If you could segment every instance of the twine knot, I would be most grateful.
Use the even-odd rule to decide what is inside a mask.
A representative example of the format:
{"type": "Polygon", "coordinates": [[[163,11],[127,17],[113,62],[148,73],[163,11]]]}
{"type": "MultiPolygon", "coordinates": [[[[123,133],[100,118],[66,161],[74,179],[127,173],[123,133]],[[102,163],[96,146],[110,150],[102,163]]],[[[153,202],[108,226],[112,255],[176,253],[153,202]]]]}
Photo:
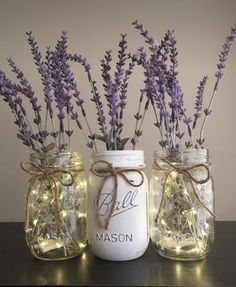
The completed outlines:
{"type": "Polygon", "coordinates": [[[114,211],[116,201],[117,197],[118,187],[118,176],[120,176],[130,185],[134,187],[138,187],[142,185],[144,181],[144,176],[142,172],[143,168],[125,168],[115,167],[110,163],[108,161],[102,160],[98,160],[93,163],[90,170],[93,174],[99,177],[103,177],[102,183],[98,191],[96,199],[96,216],[100,228],[107,229],[114,211]],[[104,186],[106,182],[111,176],[114,180],[114,185],[113,194],[114,194],[112,202],[111,207],[109,210],[109,213],[104,226],[103,225],[100,219],[99,208],[99,203],[101,196],[102,191],[104,186]],[[129,179],[126,174],[129,172],[134,172],[138,173],[141,177],[141,179],[139,183],[134,183],[134,181],[129,179]],[[98,167],[96,166],[100,164],[105,164],[105,167],[98,167]]]}
{"type": "Polygon", "coordinates": [[[204,184],[210,180],[211,174],[209,169],[207,165],[203,164],[199,164],[193,165],[189,167],[180,167],[176,166],[166,159],[164,158],[159,158],[154,160],[153,168],[157,170],[163,171],[166,172],[165,180],[163,185],[161,201],[159,209],[155,218],[155,222],[157,222],[160,215],[160,213],[163,207],[165,192],[167,181],[170,175],[174,173],[175,171],[176,175],[181,174],[179,175],[184,175],[188,178],[192,188],[194,194],[200,204],[214,217],[216,217],[216,215],[202,202],[197,193],[196,188],[196,184],[204,184]],[[203,179],[199,179],[193,175],[192,176],[191,171],[197,170],[199,168],[205,169],[206,175],[203,179]],[[166,165],[165,167],[161,167],[160,163],[165,163],[166,165]]]}
{"type": "Polygon", "coordinates": [[[43,176],[50,179],[55,180],[59,182],[63,185],[65,186],[69,186],[73,185],[74,181],[74,177],[73,177],[72,173],[66,170],[58,168],[42,168],[34,163],[29,161],[24,161],[20,163],[21,168],[26,172],[37,178],[38,177],[43,176]],[[65,182],[61,176],[61,175],[66,174],[70,176],[70,180],[65,182]],[[34,169],[31,168],[33,167],[34,169]]]}

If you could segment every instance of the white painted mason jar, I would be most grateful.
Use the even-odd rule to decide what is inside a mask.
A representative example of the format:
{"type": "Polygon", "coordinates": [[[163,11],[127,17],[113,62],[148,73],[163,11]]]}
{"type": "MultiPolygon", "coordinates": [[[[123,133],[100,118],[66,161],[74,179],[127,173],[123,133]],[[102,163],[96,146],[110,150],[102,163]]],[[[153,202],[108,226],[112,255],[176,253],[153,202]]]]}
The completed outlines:
{"type": "Polygon", "coordinates": [[[122,261],[135,259],[143,255],[149,243],[148,228],[147,201],[148,181],[143,171],[145,167],[144,160],[144,153],[140,150],[124,150],[120,151],[107,151],[95,152],[91,154],[92,163],[88,183],[87,212],[87,232],[89,244],[93,253],[102,259],[114,261],[122,261]]]}

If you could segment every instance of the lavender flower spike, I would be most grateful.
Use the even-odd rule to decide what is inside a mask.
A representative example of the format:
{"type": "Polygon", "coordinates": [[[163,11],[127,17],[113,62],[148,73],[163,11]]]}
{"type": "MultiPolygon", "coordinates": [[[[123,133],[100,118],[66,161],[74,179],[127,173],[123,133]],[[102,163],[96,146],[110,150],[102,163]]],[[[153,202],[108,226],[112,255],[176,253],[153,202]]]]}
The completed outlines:
{"type": "Polygon", "coordinates": [[[204,90],[208,79],[207,75],[206,77],[205,75],[199,85],[197,92],[196,99],[195,108],[194,119],[192,127],[192,131],[193,130],[196,128],[196,124],[198,119],[201,118],[202,111],[203,105],[204,90]]]}
{"type": "Polygon", "coordinates": [[[87,61],[87,59],[83,57],[79,54],[70,54],[66,57],[70,60],[79,63],[83,66],[85,71],[87,74],[89,83],[91,87],[92,99],[91,99],[95,104],[97,111],[97,118],[99,126],[99,128],[103,135],[103,136],[105,140],[107,136],[106,119],[103,107],[103,104],[100,98],[100,96],[97,90],[95,81],[93,81],[92,76],[90,71],[91,69],[90,65],[87,61]]]}
{"type": "MultiPolygon", "coordinates": [[[[38,71],[41,77],[45,99],[47,110],[49,113],[51,120],[53,117],[53,112],[51,104],[52,104],[52,100],[51,89],[52,91],[50,74],[49,67],[45,66],[47,65],[42,61],[42,56],[39,50],[38,44],[37,43],[31,32],[27,32],[26,34],[28,37],[27,39],[29,44],[31,47],[31,51],[38,71]]],[[[48,48],[47,51],[47,56],[48,56],[50,52],[48,48]]],[[[49,58],[46,59],[49,60],[49,58]]]]}
{"type": "Polygon", "coordinates": [[[209,103],[208,107],[204,111],[205,115],[202,126],[200,132],[200,136],[198,142],[203,142],[203,133],[207,118],[210,115],[212,106],[215,96],[216,92],[218,88],[220,79],[223,77],[223,74],[230,50],[236,35],[236,22],[232,28],[231,26],[231,30],[230,33],[226,38],[226,40],[224,44],[223,43],[223,48],[219,56],[219,62],[217,65],[217,71],[215,75],[216,79],[216,80],[213,91],[212,96],[209,103]]]}

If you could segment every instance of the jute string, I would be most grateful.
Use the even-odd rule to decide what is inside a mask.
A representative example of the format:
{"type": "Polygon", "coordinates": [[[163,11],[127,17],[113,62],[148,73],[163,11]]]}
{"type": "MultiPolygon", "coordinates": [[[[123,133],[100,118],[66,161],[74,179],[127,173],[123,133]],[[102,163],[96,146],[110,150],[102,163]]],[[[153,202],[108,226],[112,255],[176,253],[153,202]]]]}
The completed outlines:
{"type": "Polygon", "coordinates": [[[51,189],[53,198],[54,199],[57,218],[58,224],[61,229],[65,225],[64,220],[60,212],[59,201],[59,196],[58,183],[64,186],[72,186],[74,183],[74,177],[72,172],[80,172],[84,169],[73,169],[69,171],[65,170],[66,169],[47,167],[49,168],[42,168],[36,164],[32,162],[28,161],[24,161],[20,163],[21,168],[32,176],[29,186],[26,193],[25,216],[25,228],[27,231],[29,224],[29,198],[33,190],[33,187],[37,178],[41,182],[46,179],[52,182],[53,185],[51,189]],[[61,175],[65,174],[70,176],[69,180],[65,182],[61,175]]]}
{"type": "Polygon", "coordinates": [[[98,160],[93,163],[90,170],[95,176],[102,177],[103,179],[100,187],[97,194],[96,199],[96,219],[97,217],[99,227],[107,230],[112,216],[113,214],[116,202],[118,190],[118,176],[120,176],[130,185],[134,187],[139,187],[143,184],[144,180],[144,176],[142,172],[143,168],[129,168],[113,167],[113,165],[107,161],[102,160],[98,160]],[[102,224],[99,212],[99,203],[101,196],[103,188],[107,180],[112,177],[114,180],[113,198],[112,202],[111,207],[109,210],[108,216],[105,220],[105,224],[102,224]],[[131,180],[127,177],[126,173],[128,173],[129,172],[134,172],[138,173],[141,177],[141,178],[140,182],[136,184],[131,180]],[[96,167],[100,164],[104,164],[107,166],[105,167],[96,167]]]}
{"type": "Polygon", "coordinates": [[[196,188],[197,190],[196,184],[202,184],[207,183],[211,176],[210,171],[207,165],[203,164],[198,164],[188,167],[182,168],[184,167],[179,167],[174,165],[166,159],[164,158],[159,158],[154,160],[154,163],[153,168],[156,170],[162,171],[166,172],[166,174],[162,190],[161,200],[158,212],[157,213],[155,218],[155,222],[157,222],[160,216],[161,210],[162,212],[165,196],[166,184],[172,172],[175,172],[180,175],[184,175],[189,181],[191,185],[192,189],[193,192],[198,201],[202,206],[204,208],[214,217],[216,217],[216,215],[202,202],[197,193],[196,188]],[[190,172],[195,170],[199,168],[203,168],[206,172],[206,176],[205,178],[200,180],[193,176],[190,172]],[[161,167],[159,163],[165,164],[165,167],[161,167]]]}

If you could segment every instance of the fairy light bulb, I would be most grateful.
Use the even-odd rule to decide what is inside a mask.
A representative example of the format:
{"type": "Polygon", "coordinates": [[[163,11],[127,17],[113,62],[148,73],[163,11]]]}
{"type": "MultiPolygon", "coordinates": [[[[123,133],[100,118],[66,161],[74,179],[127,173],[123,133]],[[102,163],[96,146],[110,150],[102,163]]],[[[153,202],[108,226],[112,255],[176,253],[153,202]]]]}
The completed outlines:
{"type": "Polygon", "coordinates": [[[172,179],[176,179],[177,175],[177,172],[176,171],[172,171],[171,174],[172,179]]]}
{"type": "Polygon", "coordinates": [[[181,246],[177,245],[175,249],[177,254],[178,253],[179,253],[181,249],[181,246]]]}

